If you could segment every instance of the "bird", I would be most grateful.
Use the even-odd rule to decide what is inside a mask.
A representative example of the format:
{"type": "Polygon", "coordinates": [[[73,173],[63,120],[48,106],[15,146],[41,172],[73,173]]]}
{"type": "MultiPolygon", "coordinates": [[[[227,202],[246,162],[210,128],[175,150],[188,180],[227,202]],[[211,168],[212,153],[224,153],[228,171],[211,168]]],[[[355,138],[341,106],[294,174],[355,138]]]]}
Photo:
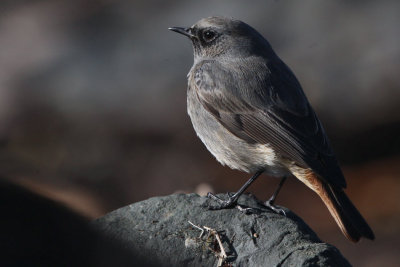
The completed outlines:
{"type": "Polygon", "coordinates": [[[278,213],[283,211],[273,204],[277,195],[287,177],[293,176],[302,182],[320,197],[346,238],[357,243],[361,237],[374,240],[374,234],[368,224],[344,192],[346,185],[345,179],[321,122],[310,104],[299,82],[291,70],[276,54],[267,40],[251,26],[239,20],[214,15],[200,20],[190,27],[170,27],[169,30],[182,34],[190,39],[193,47],[194,62],[188,74],[187,101],[187,110],[195,131],[206,147],[221,164],[253,175],[235,194],[228,194],[226,201],[210,193],[207,195],[218,204],[216,210],[235,206],[241,194],[263,173],[282,178],[277,190],[265,204],[278,213]]]}

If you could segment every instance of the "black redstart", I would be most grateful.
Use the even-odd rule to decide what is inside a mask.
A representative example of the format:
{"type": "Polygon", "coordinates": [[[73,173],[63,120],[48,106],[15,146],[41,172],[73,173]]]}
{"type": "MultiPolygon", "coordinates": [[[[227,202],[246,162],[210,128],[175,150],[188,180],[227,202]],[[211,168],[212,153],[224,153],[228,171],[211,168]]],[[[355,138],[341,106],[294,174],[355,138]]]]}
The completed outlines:
{"type": "Polygon", "coordinates": [[[222,200],[209,193],[210,197],[219,203],[219,209],[234,206],[239,197],[262,172],[275,176],[283,177],[279,187],[266,204],[276,211],[281,211],[272,204],[287,175],[293,175],[305,184],[320,196],[343,233],[348,239],[356,242],[362,237],[374,240],[374,234],[364,219],[343,191],[346,186],[345,180],[321,123],[309,103],[298,81],[292,72],[275,53],[266,39],[250,26],[240,21],[222,17],[210,17],[199,21],[190,28],[173,27],[169,29],[189,37],[192,42],[194,51],[194,64],[188,75],[187,103],[189,115],[197,135],[220,163],[229,167],[254,174],[234,195],[228,195],[228,200],[222,200]]]}

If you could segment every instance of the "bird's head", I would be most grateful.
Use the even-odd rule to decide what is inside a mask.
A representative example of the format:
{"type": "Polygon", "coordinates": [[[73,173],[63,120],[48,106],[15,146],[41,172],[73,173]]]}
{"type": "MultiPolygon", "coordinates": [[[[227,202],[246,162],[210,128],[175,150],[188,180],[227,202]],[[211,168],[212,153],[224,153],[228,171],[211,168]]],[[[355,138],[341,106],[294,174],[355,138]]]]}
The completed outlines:
{"type": "Polygon", "coordinates": [[[187,28],[177,27],[168,28],[171,30],[187,36],[192,41],[195,60],[199,58],[203,59],[221,57],[244,57],[254,55],[268,55],[272,50],[267,40],[253,28],[247,24],[241,21],[229,18],[221,17],[211,17],[202,19],[192,26],[187,28]]]}

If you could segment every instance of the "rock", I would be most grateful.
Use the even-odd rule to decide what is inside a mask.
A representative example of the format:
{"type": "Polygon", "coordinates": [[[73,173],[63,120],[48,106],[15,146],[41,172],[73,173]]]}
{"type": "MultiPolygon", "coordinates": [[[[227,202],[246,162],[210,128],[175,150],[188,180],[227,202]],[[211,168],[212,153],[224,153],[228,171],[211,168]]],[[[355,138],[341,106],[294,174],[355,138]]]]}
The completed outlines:
{"type": "Polygon", "coordinates": [[[235,208],[220,210],[209,210],[203,206],[210,204],[210,199],[193,194],[178,194],[162,197],[155,197],[116,210],[93,222],[94,226],[108,236],[120,242],[136,256],[151,260],[158,266],[217,266],[219,261],[226,266],[351,266],[336,248],[331,245],[321,242],[313,231],[298,217],[290,211],[285,209],[286,217],[275,213],[260,205],[257,199],[250,195],[246,194],[241,197],[239,203],[244,206],[255,208],[249,215],[235,208]],[[216,236],[206,229],[200,238],[201,230],[189,223],[189,221],[202,228],[208,227],[217,231],[227,256],[224,260],[219,260],[221,249],[216,236]]]}

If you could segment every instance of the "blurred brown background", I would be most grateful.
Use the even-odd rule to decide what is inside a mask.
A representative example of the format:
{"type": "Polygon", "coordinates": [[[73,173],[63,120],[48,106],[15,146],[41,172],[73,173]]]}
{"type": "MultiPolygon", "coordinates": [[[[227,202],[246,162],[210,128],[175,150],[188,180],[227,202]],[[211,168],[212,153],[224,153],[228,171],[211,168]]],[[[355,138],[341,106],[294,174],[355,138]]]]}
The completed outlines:
{"type": "MultiPolygon", "coordinates": [[[[289,180],[278,198],[278,204],[288,207],[301,216],[323,240],[337,246],[354,266],[396,266],[400,261],[400,57],[400,2],[393,0],[375,1],[253,1],[249,4],[245,1],[139,1],[105,0],[101,1],[33,0],[29,1],[1,1],[0,10],[0,175],[31,190],[61,202],[90,218],[96,218],[116,208],[151,197],[179,192],[200,192],[209,187],[215,192],[235,191],[250,175],[220,166],[196,137],[186,112],[186,75],[192,64],[192,49],[188,40],[166,30],[171,26],[190,26],[200,18],[216,15],[232,16],[251,24],[268,39],[278,54],[293,70],[326,128],[348,181],[348,194],[375,231],[376,240],[352,244],[343,237],[322,203],[310,190],[294,179],[289,180]]],[[[270,196],[279,180],[264,176],[249,190],[263,200],[270,196]]]]}

